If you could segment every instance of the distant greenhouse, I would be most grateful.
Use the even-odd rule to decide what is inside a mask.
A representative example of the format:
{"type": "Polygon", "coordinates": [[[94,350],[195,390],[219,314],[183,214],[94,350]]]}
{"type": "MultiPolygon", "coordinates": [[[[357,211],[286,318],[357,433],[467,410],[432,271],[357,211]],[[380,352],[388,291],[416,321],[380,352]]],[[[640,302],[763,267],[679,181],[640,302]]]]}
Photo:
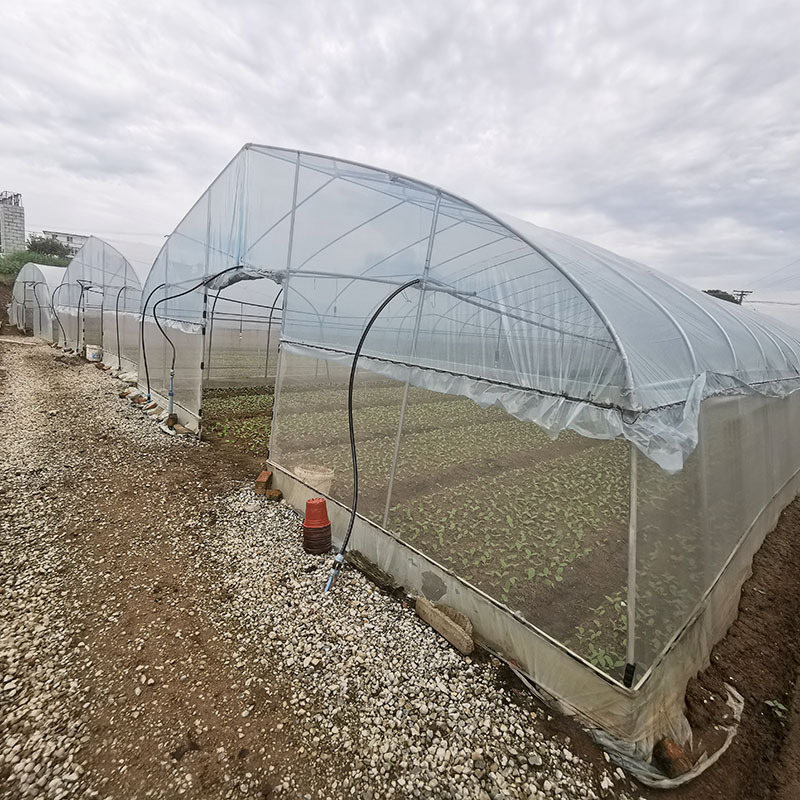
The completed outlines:
{"type": "Polygon", "coordinates": [[[104,359],[107,364],[127,370],[136,370],[139,359],[139,317],[141,282],[147,271],[142,264],[126,257],[119,249],[122,245],[114,245],[91,235],[69,262],[61,282],[53,294],[53,305],[57,326],[58,342],[61,346],[78,351],[92,359],[104,359]]]}
{"type": "Polygon", "coordinates": [[[19,329],[51,342],[56,338],[53,329],[52,293],[61,281],[65,271],[64,267],[27,263],[22,268],[17,275],[12,291],[12,299],[9,309],[9,321],[19,329]]]}
{"type": "Polygon", "coordinates": [[[328,496],[335,539],[341,542],[356,500],[359,506],[350,544],[413,593],[466,613],[480,639],[580,717],[645,756],[664,732],[686,741],[683,697],[687,680],[701,668],[735,616],[739,593],[755,552],[800,484],[800,332],[714,298],[604,249],[508,216],[494,214],[429,184],[346,160],[250,144],[240,151],[179,224],[160,252],[141,294],[144,335],[140,387],[161,402],[174,384],[175,411],[184,423],[198,431],[213,392],[276,384],[269,456],[277,486],[298,509],[315,493],[328,496]],[[349,371],[360,341],[363,345],[353,385],[352,409],[359,479],[355,494],[347,414],[349,371]]]}

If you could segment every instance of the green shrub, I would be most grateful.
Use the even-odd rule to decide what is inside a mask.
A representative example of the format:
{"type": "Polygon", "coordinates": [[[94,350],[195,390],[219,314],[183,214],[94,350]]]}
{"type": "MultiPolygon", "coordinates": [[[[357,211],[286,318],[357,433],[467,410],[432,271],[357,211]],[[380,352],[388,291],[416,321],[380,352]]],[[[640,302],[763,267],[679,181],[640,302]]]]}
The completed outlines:
{"type": "Polygon", "coordinates": [[[28,250],[24,250],[6,254],[0,254],[0,282],[7,284],[12,284],[21,268],[26,264],[30,262],[47,265],[60,266],[65,266],[70,262],[68,258],[28,250]]]}

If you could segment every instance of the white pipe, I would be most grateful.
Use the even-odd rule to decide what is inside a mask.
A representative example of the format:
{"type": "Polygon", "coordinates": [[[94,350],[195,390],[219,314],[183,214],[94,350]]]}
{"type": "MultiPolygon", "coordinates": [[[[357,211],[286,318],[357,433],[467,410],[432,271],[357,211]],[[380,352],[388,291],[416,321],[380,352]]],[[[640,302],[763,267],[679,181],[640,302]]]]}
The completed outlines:
{"type": "Polygon", "coordinates": [[[629,444],[630,452],[630,479],[629,512],[628,570],[627,591],[627,653],[626,660],[628,665],[635,665],[635,637],[636,599],[637,533],[637,485],[638,481],[637,468],[637,449],[633,444],[629,444]]]}
{"type": "MultiPolygon", "coordinates": [[[[422,278],[423,282],[420,293],[413,334],[411,350],[411,359],[415,355],[421,319],[425,289],[424,282],[428,277],[441,199],[441,194],[437,194],[432,216],[430,232],[422,278]]],[[[397,431],[390,473],[383,519],[383,527],[387,528],[388,519],[393,491],[393,487],[398,459],[404,420],[406,412],[410,380],[408,377],[405,382],[397,431]]]]}

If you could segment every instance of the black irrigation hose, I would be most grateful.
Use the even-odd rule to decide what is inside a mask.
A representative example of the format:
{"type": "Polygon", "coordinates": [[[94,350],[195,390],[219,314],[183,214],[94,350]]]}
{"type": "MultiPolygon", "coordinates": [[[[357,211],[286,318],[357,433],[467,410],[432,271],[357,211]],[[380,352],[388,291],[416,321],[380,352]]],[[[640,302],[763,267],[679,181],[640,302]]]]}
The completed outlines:
{"type": "Polygon", "coordinates": [[[394,298],[408,288],[421,283],[421,279],[417,278],[404,284],[393,291],[387,296],[373,314],[363,331],[355,351],[351,367],[348,390],[348,419],[353,475],[353,497],[349,522],[342,546],[335,559],[324,591],[328,593],[337,574],[341,571],[356,517],[358,500],[358,487],[359,481],[355,440],[353,412],[353,392],[358,360],[365,341],[368,334],[379,315],[394,298]]]}
{"type": "MultiPolygon", "coordinates": [[[[42,281],[33,281],[32,284],[33,297],[38,311],[39,330],[41,331],[42,327],[42,306],[39,300],[37,293],[36,287],[40,285],[47,286],[46,282],[42,281]]],[[[34,328],[33,332],[35,333],[36,326],[34,324],[34,328]]]]}
{"type": "MultiPolygon", "coordinates": [[[[79,283],[80,291],[77,308],[76,333],[76,352],[80,353],[80,346],[79,346],[81,335],[81,307],[83,302],[84,292],[84,287],[82,283],[79,283]]],[[[84,324],[83,326],[85,334],[85,310],[84,313],[84,324]]],[[[85,342],[85,335],[84,336],[84,344],[85,342]]]]}
{"type": "Polygon", "coordinates": [[[125,283],[118,292],[115,304],[115,323],[118,360],[118,368],[120,371],[122,367],[121,360],[121,348],[119,322],[119,302],[122,294],[126,289],[131,288],[125,283]]]}
{"type": "Polygon", "coordinates": [[[231,271],[241,268],[241,264],[228,268],[206,278],[199,283],[181,292],[163,297],[154,304],[153,309],[153,317],[159,330],[170,345],[172,352],[171,370],[174,370],[176,358],[176,349],[173,342],[163,329],[157,317],[156,310],[161,303],[184,296],[202,287],[207,285],[214,280],[231,271]]]}
{"type": "Polygon", "coordinates": [[[277,303],[283,292],[283,287],[281,287],[275,297],[271,306],[268,321],[268,328],[266,346],[265,377],[265,382],[268,377],[269,355],[269,351],[271,339],[271,329],[273,316],[277,303]]]}
{"type": "Polygon", "coordinates": [[[142,354],[142,359],[145,372],[147,391],[147,399],[151,400],[151,392],[149,371],[145,341],[144,336],[144,327],[146,315],[146,308],[152,297],[157,291],[165,287],[167,283],[161,283],[152,290],[148,296],[142,309],[140,324],[140,351],[142,354]]]}
{"type": "Polygon", "coordinates": [[[218,289],[214,299],[209,317],[209,328],[208,347],[207,349],[208,355],[206,367],[206,379],[209,380],[210,376],[212,357],[212,350],[214,326],[215,314],[216,306],[221,294],[222,288],[218,289]]]}
{"type": "Polygon", "coordinates": [[[67,284],[59,284],[53,291],[51,295],[51,308],[53,315],[56,320],[58,324],[64,339],[64,347],[66,350],[67,344],[67,339],[66,332],[61,321],[59,316],[55,309],[55,296],[59,289],[63,288],[67,284]]]}
{"type": "MultiPolygon", "coordinates": [[[[161,326],[156,315],[156,307],[162,302],[180,297],[206,285],[222,275],[240,268],[241,264],[225,269],[205,279],[189,289],[174,295],[166,296],[153,305],[153,316],[159,330],[170,345],[173,351],[172,368],[174,369],[176,354],[174,345],[161,326]]],[[[148,296],[142,309],[140,325],[140,348],[145,372],[147,391],[147,399],[151,400],[151,389],[149,371],[144,333],[147,306],[155,293],[167,285],[163,282],[153,289],[148,296]]]]}
{"type": "MultiPolygon", "coordinates": [[[[166,296],[153,305],[153,317],[159,330],[170,345],[173,351],[172,364],[173,370],[176,358],[176,351],[173,343],[160,324],[156,315],[156,307],[162,302],[183,296],[204,286],[228,272],[241,268],[241,265],[235,265],[206,278],[202,281],[189,289],[174,295],[166,296]]],[[[146,300],[142,310],[140,325],[140,350],[142,354],[142,360],[145,372],[147,391],[147,399],[151,400],[151,389],[149,371],[144,333],[147,306],[155,292],[165,287],[167,283],[162,283],[151,291],[146,300]]]]}

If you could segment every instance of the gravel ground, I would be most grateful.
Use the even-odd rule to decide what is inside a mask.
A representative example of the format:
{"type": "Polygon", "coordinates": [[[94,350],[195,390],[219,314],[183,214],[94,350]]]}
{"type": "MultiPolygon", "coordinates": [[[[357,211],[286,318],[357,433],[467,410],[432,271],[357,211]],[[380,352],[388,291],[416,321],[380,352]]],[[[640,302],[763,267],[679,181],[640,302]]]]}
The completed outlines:
{"type": "Polygon", "coordinates": [[[52,349],[11,341],[0,342],[0,566],[3,578],[0,614],[0,797],[298,798],[637,798],[639,794],[622,773],[586,748],[580,737],[507,680],[508,670],[490,656],[463,657],[417,618],[410,604],[381,592],[356,571],[345,571],[329,596],[321,595],[331,560],[306,555],[300,546],[300,517],[283,504],[270,504],[250,491],[253,476],[210,446],[186,437],[170,437],[118,395],[122,384],[89,365],[57,362],[52,349]]]}

